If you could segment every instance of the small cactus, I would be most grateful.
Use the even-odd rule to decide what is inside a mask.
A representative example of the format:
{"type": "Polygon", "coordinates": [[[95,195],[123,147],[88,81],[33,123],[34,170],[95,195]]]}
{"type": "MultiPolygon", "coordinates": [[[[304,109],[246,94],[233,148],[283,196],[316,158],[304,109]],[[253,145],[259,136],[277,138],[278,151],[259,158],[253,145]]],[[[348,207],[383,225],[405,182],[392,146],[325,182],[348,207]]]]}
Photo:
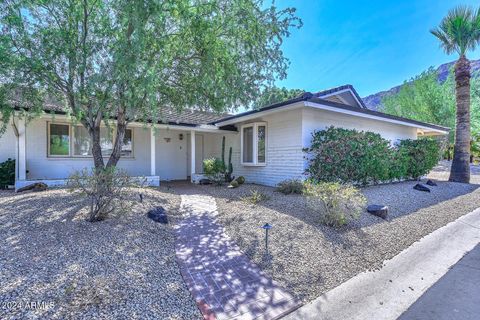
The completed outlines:
{"type": "Polygon", "coordinates": [[[226,140],[225,136],[223,136],[222,141],[222,151],[221,158],[223,163],[225,164],[225,140],[226,140]]]}
{"type": "Polygon", "coordinates": [[[228,173],[231,177],[232,172],[233,173],[232,156],[232,147],[230,147],[229,150],[229,154],[228,169],[228,173]]]}

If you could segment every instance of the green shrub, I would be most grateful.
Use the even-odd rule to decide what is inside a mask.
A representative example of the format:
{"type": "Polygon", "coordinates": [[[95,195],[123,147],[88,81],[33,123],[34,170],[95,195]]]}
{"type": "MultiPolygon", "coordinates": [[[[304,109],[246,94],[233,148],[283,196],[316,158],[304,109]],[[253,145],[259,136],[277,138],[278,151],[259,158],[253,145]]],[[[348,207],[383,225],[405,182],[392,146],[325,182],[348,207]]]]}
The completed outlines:
{"type": "Polygon", "coordinates": [[[15,183],[15,160],[9,158],[4,162],[0,163],[0,189],[4,189],[8,187],[7,186],[16,184],[15,183]]]}
{"type": "Polygon", "coordinates": [[[288,179],[290,180],[285,180],[277,184],[277,191],[287,195],[288,194],[301,194],[303,193],[304,185],[302,181],[298,179],[288,179]]]}
{"type": "Polygon", "coordinates": [[[242,176],[240,176],[235,179],[240,185],[244,183],[245,183],[245,178],[242,176]]]}
{"type": "Polygon", "coordinates": [[[377,133],[330,127],[322,131],[315,131],[312,135],[312,142],[310,147],[304,150],[307,154],[308,166],[307,172],[312,180],[319,181],[349,183],[363,185],[418,177],[427,173],[435,166],[440,158],[440,143],[435,140],[425,139],[401,141],[397,146],[392,146],[389,140],[384,139],[377,133]]]}
{"type": "Polygon", "coordinates": [[[235,188],[239,187],[239,185],[238,181],[234,180],[230,183],[229,187],[231,188],[235,188]]]}
{"type": "Polygon", "coordinates": [[[398,152],[405,158],[406,164],[406,173],[405,177],[416,179],[428,173],[438,162],[441,158],[441,147],[438,141],[431,139],[427,139],[412,140],[402,140],[398,145],[398,152]]]}
{"type": "Polygon", "coordinates": [[[203,166],[205,175],[213,182],[218,185],[224,184],[225,180],[225,164],[219,159],[214,157],[207,159],[203,160],[203,166]]]}
{"type": "Polygon", "coordinates": [[[204,173],[208,175],[213,174],[222,173],[222,175],[225,171],[225,165],[220,159],[216,158],[213,158],[215,157],[203,160],[203,163],[204,173]]]}
{"type": "Polygon", "coordinates": [[[325,224],[331,226],[342,226],[355,219],[358,219],[366,204],[366,199],[362,193],[356,188],[351,185],[345,185],[335,182],[320,182],[320,183],[306,182],[304,192],[307,198],[307,205],[310,210],[320,214],[320,221],[325,224]]]}
{"type": "Polygon", "coordinates": [[[253,204],[256,204],[263,201],[269,200],[270,198],[269,196],[257,190],[251,190],[250,192],[250,196],[244,197],[241,199],[247,202],[249,202],[253,204]]]}

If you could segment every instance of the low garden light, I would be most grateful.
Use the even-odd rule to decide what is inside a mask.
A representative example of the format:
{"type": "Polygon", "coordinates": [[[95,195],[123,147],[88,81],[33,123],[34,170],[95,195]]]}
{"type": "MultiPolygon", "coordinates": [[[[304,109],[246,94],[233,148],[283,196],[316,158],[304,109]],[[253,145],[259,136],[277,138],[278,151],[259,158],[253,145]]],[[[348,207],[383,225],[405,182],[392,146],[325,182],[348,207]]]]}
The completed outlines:
{"type": "Polygon", "coordinates": [[[265,248],[268,253],[268,233],[269,229],[273,228],[271,227],[273,226],[268,223],[265,223],[262,227],[265,231],[265,248]]]}

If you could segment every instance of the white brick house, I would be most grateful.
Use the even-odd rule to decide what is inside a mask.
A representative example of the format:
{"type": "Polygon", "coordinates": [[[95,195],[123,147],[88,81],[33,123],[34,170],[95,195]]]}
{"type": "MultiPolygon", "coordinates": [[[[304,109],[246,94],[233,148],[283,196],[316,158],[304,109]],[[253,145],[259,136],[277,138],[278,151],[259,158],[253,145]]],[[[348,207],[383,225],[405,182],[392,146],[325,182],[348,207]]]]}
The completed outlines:
{"type": "MultiPolygon", "coordinates": [[[[211,157],[221,157],[222,136],[226,137],[225,156],[228,160],[228,151],[231,146],[233,151],[232,162],[235,176],[243,175],[248,182],[274,186],[283,179],[302,178],[306,168],[302,149],[309,146],[312,131],[332,126],[376,132],[393,142],[403,139],[413,139],[425,135],[444,135],[448,133],[448,128],[389,115],[367,109],[351,85],[347,85],[313,94],[307,92],[300,97],[255,110],[231,116],[188,110],[181,113],[172,112],[164,114],[161,121],[149,126],[139,123],[129,124],[122,157],[118,165],[134,176],[146,176],[151,184],[156,185],[162,180],[182,180],[191,179],[202,172],[202,160],[211,157]]],[[[49,112],[27,123],[17,117],[0,140],[0,163],[10,157],[17,159],[16,178],[16,188],[35,181],[43,181],[50,185],[62,184],[72,171],[92,166],[90,143],[84,128],[73,123],[59,107],[48,105],[44,109],[49,112]]],[[[105,129],[103,145],[107,157],[111,141],[105,129]]]]}

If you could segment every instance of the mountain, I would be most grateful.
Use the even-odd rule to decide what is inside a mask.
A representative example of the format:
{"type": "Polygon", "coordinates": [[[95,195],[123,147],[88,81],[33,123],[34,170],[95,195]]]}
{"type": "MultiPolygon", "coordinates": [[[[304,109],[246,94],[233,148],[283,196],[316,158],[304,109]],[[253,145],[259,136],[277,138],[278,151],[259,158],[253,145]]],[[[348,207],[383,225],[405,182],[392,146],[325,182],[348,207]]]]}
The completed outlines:
{"type": "MultiPolygon", "coordinates": [[[[382,99],[386,96],[392,95],[398,93],[403,85],[399,85],[385,91],[381,91],[377,93],[367,96],[362,99],[365,104],[369,109],[378,111],[382,106],[382,99]]],[[[441,82],[445,81],[448,76],[449,71],[454,65],[455,61],[447,63],[441,65],[436,69],[438,74],[438,80],[441,82]]],[[[471,70],[472,74],[480,71],[480,59],[478,60],[471,60],[471,70]]]]}

